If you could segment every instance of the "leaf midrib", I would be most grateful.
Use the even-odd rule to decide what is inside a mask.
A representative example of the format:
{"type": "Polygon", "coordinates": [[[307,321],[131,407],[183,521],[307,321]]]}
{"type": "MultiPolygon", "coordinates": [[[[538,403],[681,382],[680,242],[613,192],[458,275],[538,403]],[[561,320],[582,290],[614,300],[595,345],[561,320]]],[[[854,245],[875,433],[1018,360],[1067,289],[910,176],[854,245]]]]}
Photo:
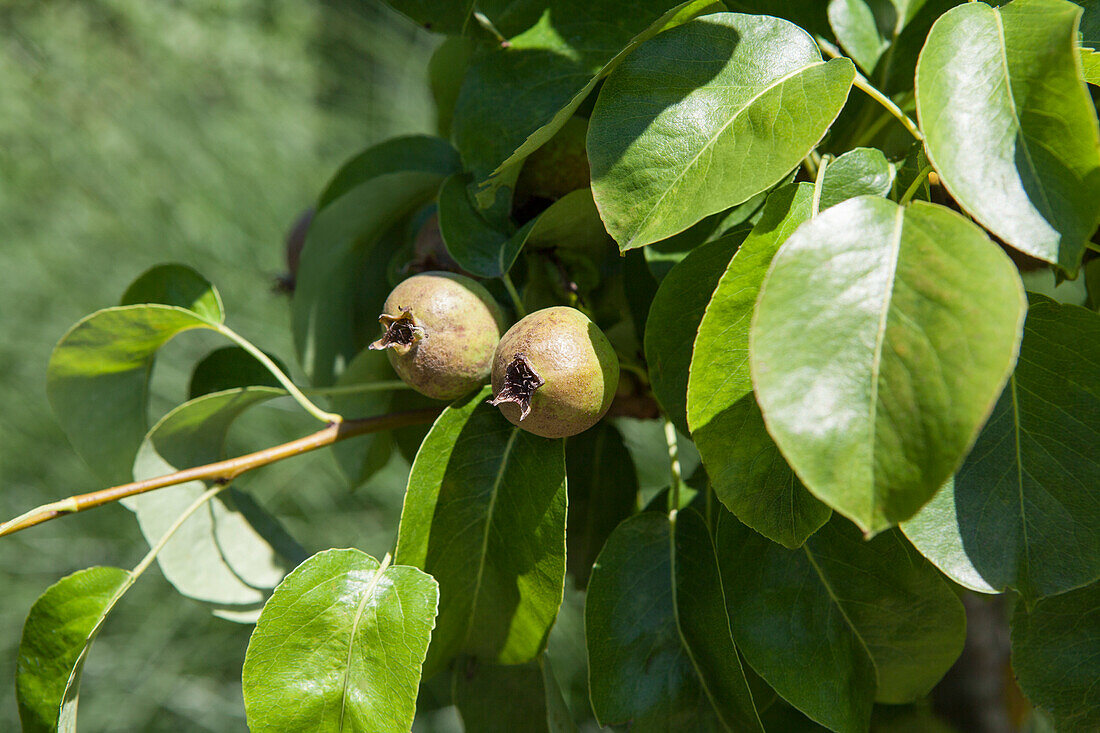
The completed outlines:
{"type": "Polygon", "coordinates": [[[364,592],[362,598],[359,603],[349,636],[348,645],[348,651],[344,671],[341,696],[341,707],[338,730],[343,731],[350,678],[350,672],[355,639],[357,635],[360,622],[368,600],[372,597],[374,590],[388,568],[386,563],[381,563],[364,592]]]}
{"type": "Polygon", "coordinates": [[[483,533],[481,549],[478,558],[478,568],[470,608],[465,640],[468,641],[472,632],[477,612],[485,565],[490,531],[493,523],[493,516],[500,487],[514,443],[520,432],[519,428],[513,427],[512,432],[504,448],[502,459],[491,489],[489,506],[486,512],[485,528],[483,533]]]}
{"type": "Polygon", "coordinates": [[[749,98],[716,132],[699,150],[695,155],[672,180],[638,225],[636,233],[628,242],[625,249],[635,247],[634,243],[644,231],[651,218],[672,190],[677,187],[687,171],[693,168],[704,152],[710,150],[716,141],[742,114],[747,109],[764,95],[795,77],[812,68],[825,65],[829,62],[821,60],[801,67],[777,79],[749,98]]]}

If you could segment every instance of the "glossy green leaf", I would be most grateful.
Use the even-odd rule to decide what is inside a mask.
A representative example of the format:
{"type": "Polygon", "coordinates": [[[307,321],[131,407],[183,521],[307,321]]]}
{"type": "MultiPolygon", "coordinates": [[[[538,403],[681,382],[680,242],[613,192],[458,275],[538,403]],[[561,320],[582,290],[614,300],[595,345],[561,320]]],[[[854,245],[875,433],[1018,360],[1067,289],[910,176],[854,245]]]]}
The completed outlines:
{"type": "Polygon", "coordinates": [[[726,0],[723,4],[732,11],[749,14],[768,15],[786,19],[798,25],[812,34],[827,34],[829,27],[826,11],[826,3],[821,0],[726,0]]]}
{"type": "MultiPolygon", "coordinates": [[[[240,346],[226,346],[212,351],[197,364],[192,372],[189,387],[189,400],[214,392],[246,387],[258,386],[282,389],[279,382],[269,370],[252,355],[240,346]]],[[[282,372],[287,373],[287,369],[276,356],[268,354],[282,372]]]]}
{"type": "Polygon", "coordinates": [[[225,314],[220,295],[210,282],[192,268],[177,264],[157,265],[139,276],[126,290],[120,301],[120,306],[148,304],[152,303],[175,306],[191,311],[213,322],[224,322],[225,314]]]}
{"type": "Polygon", "coordinates": [[[983,3],[967,3],[948,12],[934,25],[921,56],[916,79],[917,109],[929,156],[950,194],[981,224],[1016,249],[1075,273],[1079,266],[1085,243],[1100,222],[1100,139],[1095,108],[1080,78],[1076,37],[1080,8],[1065,0],[1019,0],[995,9],[983,3]]]}
{"type": "Polygon", "coordinates": [[[1026,306],[1022,285],[1011,261],[978,227],[946,208],[920,202],[905,208],[883,198],[861,197],[837,205],[800,227],[777,252],[759,296],[750,335],[750,361],[755,392],[769,432],[801,480],[820,499],[871,535],[912,516],[958,468],[988,416],[1015,363],[1026,306]]]}
{"type": "Polygon", "coordinates": [[[660,285],[646,321],[645,352],[653,392],[667,415],[682,433],[688,433],[686,410],[689,370],[696,331],[713,292],[742,239],[742,235],[733,235],[697,247],[668,273],[660,285]]]}
{"type": "Polygon", "coordinates": [[[895,177],[895,169],[882,152],[872,148],[857,148],[842,155],[827,165],[822,186],[820,205],[822,211],[848,199],[863,195],[887,196],[892,190],[895,177]]]}
{"type": "Polygon", "coordinates": [[[456,172],[461,168],[457,153],[447,141],[432,136],[412,135],[386,140],[363,151],[344,163],[329,182],[318,200],[317,209],[322,210],[358,186],[380,176],[403,171],[415,171],[436,173],[444,175],[456,172]]]}
{"type": "Polygon", "coordinates": [[[155,304],[123,306],[101,310],[81,320],[61,340],[52,353],[47,370],[47,395],[58,421],[75,449],[103,481],[112,484],[124,483],[130,479],[134,458],[147,430],[147,387],[155,355],[158,349],[182,331],[200,328],[216,330],[217,324],[192,311],[173,306],[155,304]]]}
{"type": "Polygon", "coordinates": [[[756,298],[772,258],[791,233],[811,215],[814,186],[806,183],[785,187],[772,194],[758,223],[733,257],[715,289],[698,329],[693,351],[687,393],[687,420],[717,497],[744,522],[771,539],[793,549],[828,520],[831,511],[807,491],[788,466],[768,434],[753,394],[748,358],[749,327],[756,298]]]}
{"type": "Polygon", "coordinates": [[[265,731],[322,733],[330,731],[408,731],[412,724],[422,665],[434,624],[439,594],[438,585],[429,575],[409,566],[382,567],[375,559],[353,548],[320,552],[302,563],[276,588],[259,619],[248,646],[243,667],[244,702],[250,731],[258,733],[265,731]]]}
{"type": "Polygon", "coordinates": [[[487,219],[478,209],[468,192],[471,179],[468,174],[450,176],[443,184],[439,192],[439,228],[448,252],[466,271],[478,276],[487,278],[498,277],[508,272],[518,256],[524,242],[522,236],[517,236],[511,223],[494,224],[487,219]]]}
{"type": "Polygon", "coordinates": [[[896,8],[893,2],[883,2],[871,3],[866,0],[828,0],[828,15],[830,25],[844,51],[868,74],[872,74],[879,59],[890,44],[890,40],[896,27],[896,8]],[[890,16],[894,16],[895,24],[889,24],[890,16]]]}
{"type": "Polygon", "coordinates": [[[498,18],[498,28],[508,39],[508,45],[483,52],[474,58],[456,103],[453,136],[467,166],[480,180],[492,173],[498,177],[489,188],[500,184],[503,171],[517,168],[527,156],[554,136],[603,78],[640,43],[674,22],[681,22],[715,3],[710,0],[692,0],[675,5],[674,0],[641,0],[632,4],[628,13],[617,0],[553,0],[545,6],[517,4],[507,16],[498,18]]]}
{"type": "MultiPolygon", "coordinates": [[[[266,597],[290,569],[307,555],[274,520],[248,496],[232,489],[211,500],[205,508],[188,519],[156,556],[165,577],[181,594],[212,605],[215,615],[241,622],[254,622],[266,597]]],[[[244,411],[286,393],[281,390],[257,387],[208,394],[183,404],[165,415],[151,430],[139,450],[133,470],[135,480],[150,478],[224,459],[224,443],[230,426],[244,411]]],[[[181,513],[208,488],[203,481],[195,481],[124,499],[121,503],[135,513],[145,539],[153,546],[166,532],[181,513]]]]}
{"type": "Polygon", "coordinates": [[[594,196],[607,229],[623,250],[650,244],[680,232],[705,217],[742,202],[782,180],[823,137],[847,100],[855,72],[852,63],[844,58],[823,63],[817,45],[807,33],[791,23],[773,17],[720,13],[700,18],[656,36],[623,62],[603,85],[589,125],[588,148],[594,196]]]}
{"type": "Polygon", "coordinates": [[[566,476],[562,441],[542,439],[512,425],[487,400],[489,389],[454,403],[436,421],[414,460],[402,513],[396,553],[397,561],[424,569],[440,583],[439,620],[425,667],[429,677],[458,653],[468,653],[484,661],[513,664],[529,661],[541,651],[562,599],[565,570],[566,476]]]}
{"type": "Polygon", "coordinates": [[[760,729],[729,629],[716,571],[713,547],[702,519],[689,510],[680,514],[675,531],[667,516],[658,512],[645,512],[623,522],[608,539],[593,571],[586,598],[585,621],[593,709],[601,725],[629,724],[637,730],[685,730],[760,729]]]}
{"type": "Polygon", "coordinates": [[[538,660],[519,665],[499,665],[479,663],[474,658],[459,659],[453,674],[453,699],[462,719],[464,730],[468,733],[510,733],[521,730],[532,733],[575,733],[576,729],[563,700],[561,691],[544,654],[538,660]]]}
{"type": "Polygon", "coordinates": [[[618,430],[606,421],[566,441],[566,459],[568,479],[567,551],[568,569],[579,588],[586,586],[592,567],[606,539],[620,522],[633,513],[637,503],[638,482],[633,461],[618,430]]]}
{"type": "Polygon", "coordinates": [[[291,309],[292,329],[300,361],[313,383],[319,386],[331,386],[351,360],[376,337],[378,315],[391,287],[381,262],[385,262],[399,245],[400,232],[391,230],[405,217],[410,215],[433,196],[449,170],[449,161],[440,160],[436,171],[410,171],[382,174],[361,183],[320,211],[312,222],[303,252],[291,309]]]}
{"type": "Polygon", "coordinates": [[[928,692],[960,654],[965,636],[965,613],[961,603],[941,576],[894,530],[865,543],[852,525],[836,517],[795,550],[785,549],[747,528],[725,511],[719,516],[716,542],[734,639],[750,666],[785,699],[818,723],[838,732],[867,730],[873,700],[894,704],[914,701],[928,692]]]}
{"type": "Polygon", "coordinates": [[[1058,731],[1077,732],[1096,731],[1100,726],[1100,707],[1097,703],[1097,682],[1100,678],[1100,584],[1093,585],[1039,601],[1030,611],[1022,604],[1017,605],[1011,623],[1012,666],[1021,688],[1035,706],[1052,714],[1058,731]]]}
{"type": "Polygon", "coordinates": [[[25,733],[75,732],[80,677],[88,647],[94,639],[104,619],[128,584],[130,572],[114,567],[91,567],[69,575],[48,588],[30,609],[19,646],[16,679],[16,690],[20,719],[25,733]]]}
{"type": "Polygon", "coordinates": [[[1017,368],[967,460],[954,478],[923,510],[902,527],[916,547],[955,582],[981,592],[1000,592],[1009,587],[1017,589],[1029,602],[1100,580],[1100,509],[1094,493],[1100,479],[1100,315],[1076,306],[1060,305],[1040,296],[1029,309],[1017,368]]]}

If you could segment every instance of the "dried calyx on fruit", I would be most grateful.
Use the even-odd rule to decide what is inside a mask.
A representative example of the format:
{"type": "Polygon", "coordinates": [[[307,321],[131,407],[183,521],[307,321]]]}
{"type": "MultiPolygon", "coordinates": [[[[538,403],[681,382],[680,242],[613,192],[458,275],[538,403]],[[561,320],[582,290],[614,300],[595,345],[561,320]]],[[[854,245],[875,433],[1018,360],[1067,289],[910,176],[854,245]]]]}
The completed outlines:
{"type": "Polygon", "coordinates": [[[436,399],[451,400],[475,390],[488,379],[494,354],[504,323],[501,308],[484,287],[468,277],[448,272],[426,272],[403,281],[389,295],[379,319],[385,330],[381,338],[369,345],[372,350],[386,350],[392,365],[403,381],[422,394],[436,399]]]}
{"type": "Polygon", "coordinates": [[[531,433],[549,438],[566,437],[577,434],[595,425],[606,413],[614,397],[619,377],[618,359],[610,343],[601,330],[580,311],[570,307],[556,306],[532,313],[515,324],[500,341],[493,358],[492,381],[494,397],[490,403],[499,407],[509,421],[531,433]]]}

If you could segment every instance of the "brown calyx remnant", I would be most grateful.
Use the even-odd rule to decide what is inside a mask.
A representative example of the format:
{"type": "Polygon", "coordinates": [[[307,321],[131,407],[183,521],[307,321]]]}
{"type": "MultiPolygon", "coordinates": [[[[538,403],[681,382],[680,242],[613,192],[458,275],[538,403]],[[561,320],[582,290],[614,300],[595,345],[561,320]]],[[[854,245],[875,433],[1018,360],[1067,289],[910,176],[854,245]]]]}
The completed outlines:
{"type": "Polygon", "coordinates": [[[382,337],[368,346],[372,350],[393,349],[399,353],[406,353],[415,344],[427,336],[426,332],[417,322],[410,309],[402,309],[402,314],[395,316],[380,314],[379,321],[386,329],[382,337]]]}
{"type": "Polygon", "coordinates": [[[497,395],[488,404],[496,406],[506,402],[516,403],[521,409],[520,420],[525,419],[531,410],[531,399],[535,391],[545,384],[545,380],[537,373],[525,355],[519,354],[507,365],[503,384],[497,395]]]}

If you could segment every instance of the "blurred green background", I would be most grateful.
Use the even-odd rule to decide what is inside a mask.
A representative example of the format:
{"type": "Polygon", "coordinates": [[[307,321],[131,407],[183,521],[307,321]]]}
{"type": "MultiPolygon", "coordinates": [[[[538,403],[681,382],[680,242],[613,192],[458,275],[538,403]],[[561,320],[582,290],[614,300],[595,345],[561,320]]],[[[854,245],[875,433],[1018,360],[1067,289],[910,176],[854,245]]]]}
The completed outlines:
{"type": "MultiPolygon", "coordinates": [[[[54,343],[78,318],[115,303],[129,282],[153,264],[175,260],[195,267],[220,287],[233,328],[292,365],[287,298],[273,292],[273,280],[283,269],[283,235],[343,160],[372,142],[398,134],[432,131],[436,120],[426,85],[426,61],[436,41],[378,3],[367,0],[56,0],[44,2],[8,2],[0,5],[0,485],[3,520],[51,499],[100,488],[61,434],[50,411],[44,389],[46,363],[54,343]]],[[[203,606],[177,595],[153,567],[120,603],[94,646],[83,680],[80,710],[81,731],[244,731],[239,675],[250,628],[213,618],[203,606]]],[[[109,507],[43,525],[0,542],[0,730],[18,730],[14,691],[16,652],[23,620],[34,599],[61,576],[95,564],[132,567],[147,550],[129,511],[109,507]]],[[[352,492],[325,453],[251,475],[239,483],[280,516],[308,551],[353,545],[379,555],[391,547],[403,485],[382,485],[352,492]]],[[[157,362],[152,403],[155,416],[185,399],[185,383],[196,358],[219,342],[186,334],[166,348],[157,362]]],[[[232,435],[231,452],[244,452],[314,430],[288,403],[259,412],[232,435]]]]}

